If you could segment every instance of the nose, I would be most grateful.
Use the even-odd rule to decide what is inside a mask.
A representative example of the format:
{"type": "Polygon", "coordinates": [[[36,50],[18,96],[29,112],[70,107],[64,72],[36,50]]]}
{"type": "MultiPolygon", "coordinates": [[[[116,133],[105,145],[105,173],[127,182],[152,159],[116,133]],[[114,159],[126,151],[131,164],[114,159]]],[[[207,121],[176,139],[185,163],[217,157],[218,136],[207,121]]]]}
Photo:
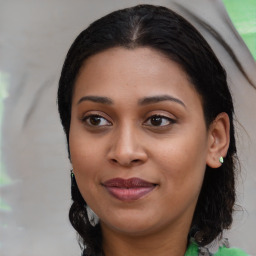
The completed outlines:
{"type": "Polygon", "coordinates": [[[142,139],[136,131],[136,129],[133,129],[127,125],[121,129],[114,134],[113,135],[111,142],[111,147],[108,153],[108,158],[110,162],[124,167],[129,167],[139,165],[144,163],[147,161],[148,157],[145,149],[144,150],[142,139]]]}

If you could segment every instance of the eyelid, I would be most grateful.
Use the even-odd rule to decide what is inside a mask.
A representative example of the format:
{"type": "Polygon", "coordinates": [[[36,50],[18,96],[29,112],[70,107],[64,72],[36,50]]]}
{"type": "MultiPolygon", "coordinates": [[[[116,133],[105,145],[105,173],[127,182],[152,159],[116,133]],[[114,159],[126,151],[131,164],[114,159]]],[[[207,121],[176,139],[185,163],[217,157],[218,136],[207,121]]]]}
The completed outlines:
{"type": "Polygon", "coordinates": [[[165,118],[170,120],[175,121],[177,122],[178,120],[177,116],[174,114],[168,111],[159,109],[160,110],[155,110],[148,112],[146,116],[145,115],[145,120],[147,120],[153,116],[157,116],[165,118]]]}
{"type": "Polygon", "coordinates": [[[173,118],[166,116],[168,115],[161,114],[157,113],[159,114],[153,114],[149,116],[143,124],[146,126],[157,128],[157,127],[160,128],[166,127],[172,125],[170,124],[178,123],[176,122],[178,121],[173,118]],[[163,125],[147,125],[146,122],[147,122],[152,118],[154,117],[159,117],[163,119],[168,120],[169,124],[163,125]]]}
{"type": "Polygon", "coordinates": [[[102,113],[103,112],[99,113],[94,111],[89,111],[84,114],[83,114],[81,118],[78,118],[82,121],[81,122],[90,127],[96,127],[94,128],[99,127],[97,128],[109,126],[113,125],[112,121],[109,120],[112,118],[106,117],[106,114],[102,113]],[[86,122],[90,117],[98,117],[104,119],[105,119],[108,124],[106,125],[91,125],[86,122]]]}

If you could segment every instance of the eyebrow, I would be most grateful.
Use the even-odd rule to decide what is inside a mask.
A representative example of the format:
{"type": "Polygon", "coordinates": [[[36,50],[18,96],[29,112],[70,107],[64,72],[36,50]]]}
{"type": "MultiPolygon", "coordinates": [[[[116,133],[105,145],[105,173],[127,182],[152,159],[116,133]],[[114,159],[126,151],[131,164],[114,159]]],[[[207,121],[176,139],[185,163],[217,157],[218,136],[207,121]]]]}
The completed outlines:
{"type": "Polygon", "coordinates": [[[182,101],[179,99],[169,95],[158,95],[160,96],[156,96],[146,97],[138,101],[139,105],[143,105],[152,104],[164,101],[170,101],[175,102],[181,105],[186,108],[186,106],[183,101],[182,101]]]}
{"type": "MultiPolygon", "coordinates": [[[[181,105],[186,108],[186,106],[183,101],[182,101],[179,99],[169,95],[156,95],[158,96],[153,96],[145,97],[139,100],[138,103],[138,104],[142,106],[150,104],[152,104],[164,101],[170,101],[175,102],[181,105]]],[[[76,103],[79,104],[82,102],[87,101],[92,101],[92,102],[110,105],[114,104],[113,103],[113,102],[110,98],[106,97],[98,96],[84,96],[76,103]]]]}
{"type": "Polygon", "coordinates": [[[83,97],[76,103],[79,104],[84,101],[91,101],[96,103],[100,103],[109,105],[113,104],[113,102],[110,98],[106,97],[98,96],[85,96],[83,97]]]}

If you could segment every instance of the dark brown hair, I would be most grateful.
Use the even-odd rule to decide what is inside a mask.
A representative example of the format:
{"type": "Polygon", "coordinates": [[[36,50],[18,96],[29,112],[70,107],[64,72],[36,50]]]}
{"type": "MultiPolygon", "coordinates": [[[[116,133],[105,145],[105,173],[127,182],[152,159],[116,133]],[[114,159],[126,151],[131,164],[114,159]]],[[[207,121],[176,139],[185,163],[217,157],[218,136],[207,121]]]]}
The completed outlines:
{"type": "MultiPolygon", "coordinates": [[[[188,22],[178,14],[164,7],[148,5],[139,5],[134,7],[113,12],[94,22],[77,37],[70,49],[64,63],[59,83],[58,98],[59,114],[67,137],[67,141],[69,145],[69,132],[70,126],[72,94],[75,82],[80,69],[86,59],[90,56],[116,46],[132,49],[139,47],[150,47],[157,50],[180,65],[184,70],[202,99],[206,125],[209,126],[219,113],[226,112],[230,120],[230,144],[224,164],[214,171],[207,165],[204,180],[192,222],[190,235],[194,235],[197,242],[201,245],[208,244],[221,234],[223,230],[229,227],[232,222],[232,215],[235,199],[235,186],[234,182],[235,170],[236,148],[233,121],[233,104],[231,95],[227,84],[226,73],[217,58],[208,44],[198,31],[188,22]]],[[[69,214],[71,223],[81,237],[82,245],[88,247],[86,252],[101,255],[101,233],[99,224],[93,225],[89,220],[86,203],[81,195],[73,176],[72,195],[73,202],[69,214]]]]}

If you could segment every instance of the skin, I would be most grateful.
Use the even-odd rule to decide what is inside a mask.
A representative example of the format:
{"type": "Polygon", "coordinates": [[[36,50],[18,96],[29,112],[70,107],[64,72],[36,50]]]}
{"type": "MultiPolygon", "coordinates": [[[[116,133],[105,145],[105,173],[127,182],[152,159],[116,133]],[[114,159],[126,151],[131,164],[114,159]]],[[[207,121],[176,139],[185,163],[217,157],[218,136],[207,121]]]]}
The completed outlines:
{"type": "Polygon", "coordinates": [[[71,124],[70,131],[70,149],[73,168],[77,183],[81,193],[87,203],[95,213],[99,216],[103,235],[103,248],[106,256],[125,255],[141,255],[180,256],[185,254],[187,243],[187,238],[196,204],[202,184],[206,165],[216,168],[220,166],[218,159],[226,154],[229,141],[229,123],[228,116],[224,113],[220,114],[207,130],[205,123],[201,99],[181,67],[155,50],[148,48],[138,48],[130,50],[119,47],[101,52],[87,59],[76,81],[72,102],[71,124]],[[102,184],[106,181],[117,177],[125,179],[137,177],[152,183],[156,184],[155,189],[138,200],[128,201],[119,200],[110,195],[102,184]],[[147,97],[164,96],[172,97],[172,100],[162,100],[158,102],[140,102],[147,97]],[[97,102],[88,96],[106,97],[113,103],[105,102],[97,102]],[[156,120],[152,117],[156,115],[162,116],[156,120]]]}

